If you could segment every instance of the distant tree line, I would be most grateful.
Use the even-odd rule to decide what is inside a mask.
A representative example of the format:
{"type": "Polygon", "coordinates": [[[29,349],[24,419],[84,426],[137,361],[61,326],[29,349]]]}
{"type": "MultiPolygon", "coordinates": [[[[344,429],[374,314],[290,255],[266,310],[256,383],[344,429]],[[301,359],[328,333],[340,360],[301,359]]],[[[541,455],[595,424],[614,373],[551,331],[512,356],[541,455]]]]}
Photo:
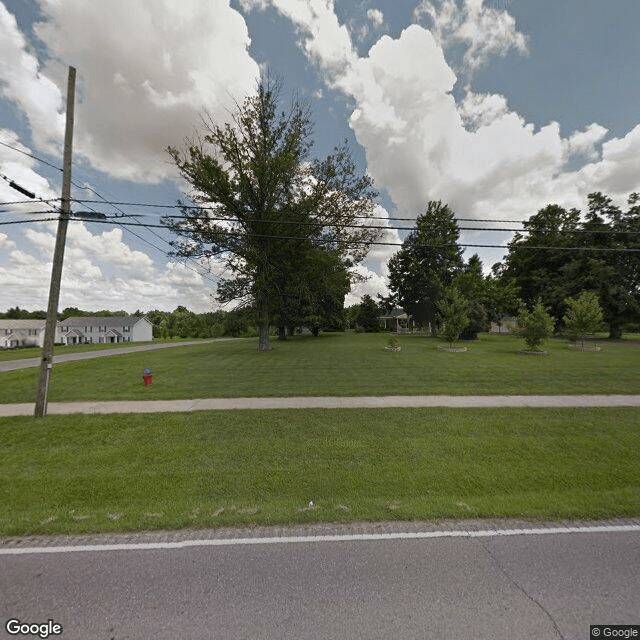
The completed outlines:
{"type": "Polygon", "coordinates": [[[568,299],[577,297],[583,291],[596,293],[611,338],[619,338],[624,328],[638,330],[640,323],[640,194],[634,193],[628,197],[628,209],[624,210],[614,206],[610,197],[598,192],[588,195],[588,210],[583,214],[577,209],[567,210],[555,204],[545,207],[525,222],[523,233],[517,233],[509,245],[509,252],[504,262],[494,267],[503,282],[514,281],[523,301],[529,308],[539,298],[555,320],[556,331],[565,327],[564,317],[569,310],[568,299]]]}
{"type": "Polygon", "coordinates": [[[228,311],[223,310],[201,313],[195,313],[183,306],[179,306],[171,312],[156,310],[144,314],[153,324],[153,332],[154,338],[168,339],[173,338],[206,338],[229,337],[251,337],[259,335],[255,320],[255,314],[253,310],[248,308],[240,308],[228,311]]]}
{"type": "Polygon", "coordinates": [[[614,206],[610,197],[598,192],[588,195],[588,208],[584,215],[577,209],[567,210],[557,205],[549,205],[527,220],[508,246],[508,253],[504,262],[494,265],[490,274],[484,275],[480,258],[474,254],[465,264],[459,244],[459,228],[452,210],[441,202],[429,201],[425,212],[416,219],[416,229],[404,240],[402,248],[388,262],[390,297],[379,299],[380,305],[388,309],[397,304],[410,314],[417,323],[434,329],[447,324],[459,324],[457,319],[466,318],[460,327],[460,337],[470,339],[489,327],[491,322],[500,323],[505,316],[528,317],[527,313],[543,311],[551,316],[556,333],[567,329],[575,333],[580,322],[576,319],[577,309],[586,316],[603,318],[611,338],[620,338],[623,329],[640,330],[640,194],[629,195],[627,211],[614,206]]]}
{"type": "MultiPolygon", "coordinates": [[[[83,310],[73,307],[66,307],[63,311],[58,313],[58,320],[63,320],[72,317],[86,317],[90,316],[107,317],[113,317],[134,315],[139,316],[145,315],[140,311],[136,311],[133,315],[123,310],[117,311],[102,310],[96,311],[89,311],[83,310]]],[[[47,313],[45,310],[27,311],[17,306],[11,308],[5,312],[0,312],[0,319],[46,319],[47,313]]]]}
{"type": "MultiPolygon", "coordinates": [[[[228,311],[220,310],[203,313],[194,313],[183,306],[179,306],[173,311],[167,311],[155,310],[144,313],[139,310],[132,314],[125,311],[117,311],[113,312],[106,310],[90,311],[69,307],[58,314],[58,320],[63,320],[69,317],[87,317],[91,316],[106,317],[128,316],[133,315],[146,317],[153,325],[153,337],[166,339],[181,338],[250,337],[258,335],[254,311],[249,308],[240,308],[228,311]]],[[[46,319],[46,311],[40,310],[31,312],[15,306],[4,313],[0,312],[0,319],[46,319]]]]}

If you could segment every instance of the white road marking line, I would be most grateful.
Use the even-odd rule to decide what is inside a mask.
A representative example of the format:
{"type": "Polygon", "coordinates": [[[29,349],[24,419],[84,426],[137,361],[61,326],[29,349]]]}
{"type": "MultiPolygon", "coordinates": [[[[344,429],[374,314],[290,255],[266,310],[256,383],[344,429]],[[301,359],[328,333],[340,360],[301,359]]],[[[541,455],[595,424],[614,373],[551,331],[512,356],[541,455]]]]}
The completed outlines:
{"type": "Polygon", "coordinates": [[[604,525],[600,526],[481,530],[464,530],[417,532],[404,532],[376,534],[340,534],[334,535],[269,537],[189,540],[170,542],[160,542],[57,546],[41,547],[18,547],[0,548],[0,555],[42,554],[107,551],[181,549],[192,547],[255,545],[278,544],[344,542],[452,538],[456,537],[469,538],[530,535],[542,535],[576,533],[640,532],[640,525],[604,525]]]}

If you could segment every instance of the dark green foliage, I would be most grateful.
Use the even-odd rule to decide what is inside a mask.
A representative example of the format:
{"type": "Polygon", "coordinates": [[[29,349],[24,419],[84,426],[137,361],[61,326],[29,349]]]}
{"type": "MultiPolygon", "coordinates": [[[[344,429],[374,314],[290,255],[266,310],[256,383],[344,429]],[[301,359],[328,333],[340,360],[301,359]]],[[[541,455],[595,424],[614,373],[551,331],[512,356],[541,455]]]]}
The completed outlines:
{"type": "Polygon", "coordinates": [[[492,267],[492,273],[485,280],[485,301],[484,306],[487,316],[489,322],[494,322],[500,326],[504,318],[508,316],[514,316],[518,313],[520,302],[519,291],[514,278],[504,274],[503,265],[500,262],[492,267]]]}
{"type": "Polygon", "coordinates": [[[553,319],[548,313],[539,298],[534,304],[532,310],[528,311],[524,306],[521,310],[517,320],[518,328],[518,335],[523,337],[529,350],[533,351],[537,351],[544,341],[552,335],[554,326],[553,319]]]}
{"type": "Polygon", "coordinates": [[[460,338],[467,340],[475,340],[480,332],[489,331],[490,325],[486,308],[488,301],[488,289],[482,268],[482,263],[478,255],[474,254],[454,279],[455,286],[461,295],[468,303],[468,323],[461,329],[460,338]]]}
{"type": "Polygon", "coordinates": [[[539,297],[556,320],[556,328],[562,328],[564,317],[567,311],[567,299],[587,290],[597,293],[611,338],[619,338],[625,323],[637,323],[640,319],[640,251],[640,210],[638,194],[632,194],[628,199],[629,208],[626,212],[613,205],[611,198],[601,193],[591,193],[588,198],[588,209],[583,217],[576,208],[568,211],[557,205],[549,205],[530,218],[524,225],[527,234],[517,234],[510,244],[503,275],[515,281],[526,304],[530,305],[539,297]]]}
{"type": "Polygon", "coordinates": [[[337,252],[307,243],[297,242],[297,252],[292,252],[285,259],[285,266],[282,278],[274,292],[274,306],[273,323],[280,328],[281,336],[285,327],[309,327],[316,336],[322,330],[344,330],[344,299],[350,288],[349,274],[337,252]]]}
{"type": "Polygon", "coordinates": [[[10,308],[6,313],[0,313],[0,319],[46,319],[47,311],[38,311],[30,312],[20,308],[17,306],[14,308],[10,308]]]}
{"type": "Polygon", "coordinates": [[[168,339],[173,338],[216,338],[224,336],[239,337],[257,335],[255,324],[255,314],[251,308],[238,308],[229,311],[221,310],[199,314],[190,311],[183,306],[179,306],[172,312],[167,312],[156,310],[148,312],[146,316],[153,324],[153,332],[154,338],[168,339]]]}
{"type": "Polygon", "coordinates": [[[438,312],[438,317],[442,324],[442,334],[452,347],[462,332],[470,323],[469,310],[469,304],[467,300],[460,292],[457,288],[452,286],[446,289],[437,304],[438,312]]]}
{"type": "Polygon", "coordinates": [[[462,253],[457,244],[459,236],[459,229],[452,210],[442,202],[429,201],[426,212],[418,217],[416,221],[417,230],[411,233],[405,240],[402,247],[389,261],[389,287],[401,306],[420,324],[435,323],[437,315],[437,303],[445,288],[452,284],[456,275],[463,267],[462,253]]]}
{"type": "Polygon", "coordinates": [[[379,318],[381,313],[379,308],[375,301],[368,295],[364,295],[361,300],[355,319],[356,326],[366,332],[376,332],[380,331],[380,322],[379,318]]]}

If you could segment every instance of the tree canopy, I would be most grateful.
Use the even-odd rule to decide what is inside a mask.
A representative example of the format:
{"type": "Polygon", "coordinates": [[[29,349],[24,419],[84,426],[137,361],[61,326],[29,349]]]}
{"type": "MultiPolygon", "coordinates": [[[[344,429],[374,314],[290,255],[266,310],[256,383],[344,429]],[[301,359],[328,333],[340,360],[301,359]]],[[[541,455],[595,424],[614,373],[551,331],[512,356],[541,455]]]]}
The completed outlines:
{"type": "Polygon", "coordinates": [[[437,318],[437,303],[446,288],[452,285],[455,276],[463,267],[462,252],[458,245],[459,229],[452,210],[440,201],[430,201],[424,214],[417,217],[415,230],[404,240],[402,247],[389,261],[389,287],[404,310],[411,314],[418,323],[434,323],[437,318]]]}
{"type": "Polygon", "coordinates": [[[588,196],[588,209],[584,216],[577,208],[568,211],[558,205],[548,205],[524,223],[524,233],[517,233],[510,245],[502,273],[519,287],[522,299],[530,308],[538,297],[556,319],[556,328],[561,328],[568,308],[567,299],[578,296],[583,290],[596,292],[612,339],[620,337],[623,324],[640,320],[640,198],[636,193],[628,198],[629,209],[624,211],[613,205],[611,198],[601,193],[593,193],[588,196]]]}
{"type": "Polygon", "coordinates": [[[165,222],[182,240],[175,242],[176,255],[219,260],[230,274],[218,287],[218,300],[241,299],[254,305],[260,330],[259,350],[270,350],[269,327],[275,317],[285,322],[292,315],[316,315],[330,297],[337,303],[346,272],[366,256],[369,242],[377,238],[380,232],[367,226],[364,220],[372,215],[376,195],[370,177],[358,174],[345,141],[323,160],[310,158],[312,125],[308,108],[296,99],[288,111],[280,110],[280,89],[278,83],[267,80],[259,82],[256,93],[237,106],[231,121],[221,126],[208,117],[203,118],[203,132],[199,139],[189,141],[184,150],[168,149],[182,175],[191,186],[188,203],[181,202],[181,216],[165,218],[165,222]],[[324,282],[328,287],[320,292],[319,282],[324,282]],[[300,313],[292,313],[296,304],[300,313]]]}

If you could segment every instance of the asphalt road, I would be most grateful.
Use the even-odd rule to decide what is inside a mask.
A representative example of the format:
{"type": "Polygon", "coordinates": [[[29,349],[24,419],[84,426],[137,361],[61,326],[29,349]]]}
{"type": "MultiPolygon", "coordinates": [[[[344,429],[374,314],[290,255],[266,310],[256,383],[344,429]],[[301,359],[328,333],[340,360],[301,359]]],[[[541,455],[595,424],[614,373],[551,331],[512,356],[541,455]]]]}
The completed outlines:
{"type": "Polygon", "coordinates": [[[485,537],[444,537],[420,539],[324,539],[276,544],[225,542],[224,546],[193,546],[173,548],[142,548],[0,555],[0,622],[15,618],[23,622],[45,622],[50,619],[63,627],[63,640],[84,639],[323,639],[477,639],[498,640],[545,639],[588,640],[590,624],[640,624],[640,531],[549,533],[545,535],[489,535],[485,537]]]}

